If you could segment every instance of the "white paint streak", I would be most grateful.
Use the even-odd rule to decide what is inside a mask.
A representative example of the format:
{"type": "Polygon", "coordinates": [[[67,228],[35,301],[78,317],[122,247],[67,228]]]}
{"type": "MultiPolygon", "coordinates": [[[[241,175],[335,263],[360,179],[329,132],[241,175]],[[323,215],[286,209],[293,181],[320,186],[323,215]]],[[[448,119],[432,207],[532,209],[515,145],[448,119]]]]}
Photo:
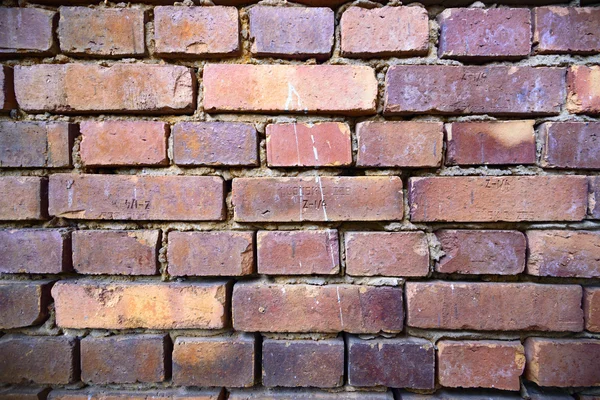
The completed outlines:
{"type": "Polygon", "coordinates": [[[297,165],[299,166],[301,165],[300,162],[299,143],[297,131],[297,124],[295,123],[293,124],[295,139],[296,143],[297,157],[297,165]]]}
{"type": "Polygon", "coordinates": [[[288,82],[288,95],[286,101],[284,109],[288,112],[293,105],[293,96],[296,96],[296,100],[297,104],[296,109],[302,109],[302,104],[301,99],[299,94],[291,83],[288,82]]]}
{"type": "MultiPolygon", "coordinates": [[[[322,184],[321,179],[319,176],[316,176],[316,179],[318,181],[320,190],[322,205],[323,212],[325,220],[325,221],[329,221],[327,214],[325,201],[324,200],[324,196],[322,184]]],[[[316,171],[315,174],[316,175],[316,171]]]]}
{"type": "Polygon", "coordinates": [[[313,151],[316,162],[317,161],[319,160],[318,155],[317,148],[315,146],[315,142],[314,137],[315,136],[311,135],[311,139],[313,144],[313,151]]]}
{"type": "Polygon", "coordinates": [[[339,287],[336,286],[337,299],[338,303],[340,320],[342,329],[344,328],[343,316],[342,309],[341,300],[339,292],[339,287]]]}

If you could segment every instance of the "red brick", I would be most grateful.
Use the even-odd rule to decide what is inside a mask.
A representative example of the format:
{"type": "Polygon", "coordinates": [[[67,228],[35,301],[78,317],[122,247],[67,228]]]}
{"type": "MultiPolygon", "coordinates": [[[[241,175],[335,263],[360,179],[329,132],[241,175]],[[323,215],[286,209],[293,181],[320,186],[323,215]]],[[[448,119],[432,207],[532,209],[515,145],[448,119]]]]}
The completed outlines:
{"type": "Polygon", "coordinates": [[[196,89],[195,76],[190,68],[170,65],[126,64],[115,64],[109,67],[92,64],[70,63],[72,64],[42,64],[30,66],[16,66],[15,71],[15,92],[20,107],[27,112],[49,112],[70,114],[79,113],[126,113],[171,114],[192,113],[195,109],[195,93],[196,89]]]}
{"type": "Polygon", "coordinates": [[[52,168],[69,167],[71,163],[71,150],[76,129],[76,125],[63,122],[37,122],[21,121],[17,122],[3,121],[0,124],[0,167],[43,167],[52,168]]]}
{"type": "Polygon", "coordinates": [[[174,125],[173,130],[173,148],[174,162],[179,165],[190,166],[202,165],[213,166],[257,166],[259,162],[257,150],[258,146],[257,132],[252,124],[232,122],[182,122],[174,125]]]}
{"type": "Polygon", "coordinates": [[[237,178],[233,180],[233,190],[234,220],[239,222],[300,221],[359,221],[400,220],[403,216],[402,180],[396,176],[342,177],[316,176],[297,178],[237,178]]]}
{"type": "Polygon", "coordinates": [[[543,276],[572,277],[591,278],[600,277],[600,232],[590,231],[544,230],[527,230],[528,252],[527,273],[532,275],[543,276]]]}
{"type": "Polygon", "coordinates": [[[429,22],[427,10],[422,7],[386,7],[369,9],[361,7],[350,7],[342,14],[341,23],[341,49],[342,55],[350,57],[371,57],[427,55],[429,48],[429,22]]]}
{"type": "Polygon", "coordinates": [[[154,29],[155,51],[158,55],[165,57],[193,57],[226,56],[238,54],[240,50],[238,11],[233,7],[184,7],[163,6],[154,8],[154,29]]]}
{"type": "Polygon", "coordinates": [[[410,178],[409,183],[410,215],[412,221],[445,221],[468,222],[508,221],[579,221],[585,217],[587,205],[587,183],[585,177],[579,176],[507,176],[505,177],[438,177],[410,178]]]}
{"type": "Polygon", "coordinates": [[[565,69],[541,67],[419,65],[394,65],[389,68],[386,77],[384,115],[390,116],[426,113],[451,115],[470,114],[488,114],[514,116],[550,115],[559,113],[565,97],[565,69]],[[450,90],[453,96],[447,96],[450,90]]]}
{"type": "Polygon", "coordinates": [[[137,8],[105,8],[67,7],[59,7],[60,16],[58,36],[62,52],[66,54],[79,55],[87,55],[111,57],[138,56],[145,54],[144,10],[137,8]]]}
{"type": "Polygon", "coordinates": [[[0,54],[7,55],[19,55],[23,54],[32,55],[46,55],[52,53],[54,46],[53,31],[56,12],[37,8],[0,7],[0,54]]]}
{"type": "Polygon", "coordinates": [[[48,318],[48,311],[47,307],[50,302],[50,291],[51,281],[2,281],[0,284],[0,303],[2,306],[0,309],[0,329],[10,329],[24,327],[41,324],[48,318]]]}
{"type": "Polygon", "coordinates": [[[72,219],[117,219],[160,220],[222,220],[224,216],[223,178],[210,176],[143,176],[123,175],[58,174],[50,176],[49,201],[50,215],[72,219]]]}
{"type": "Polygon", "coordinates": [[[13,69],[6,66],[0,65],[0,111],[9,111],[17,107],[17,103],[15,98],[14,81],[14,74],[13,69]]]}
{"type": "Polygon", "coordinates": [[[267,124],[266,132],[267,164],[272,167],[309,166],[347,166],[352,164],[351,132],[347,124],[335,122],[312,123],[267,124]]]}
{"type": "Polygon", "coordinates": [[[30,336],[7,334],[0,338],[0,381],[4,383],[22,384],[26,383],[49,384],[59,385],[73,383],[78,379],[77,364],[77,355],[78,343],[76,338],[65,336],[52,337],[48,336],[30,336]]]}
{"type": "Polygon", "coordinates": [[[254,112],[327,113],[353,115],[368,115],[376,113],[377,82],[373,68],[363,66],[339,65],[252,65],[230,64],[207,64],[204,69],[203,75],[204,95],[204,109],[208,112],[254,112]]]}
{"type": "Polygon", "coordinates": [[[320,390],[316,390],[304,389],[300,391],[296,390],[285,390],[281,389],[276,391],[271,390],[231,391],[228,400],[255,400],[259,399],[264,400],[393,400],[392,392],[378,392],[352,391],[331,392],[320,390]]]}
{"type": "Polygon", "coordinates": [[[258,5],[248,10],[250,34],[250,39],[252,43],[251,52],[258,56],[267,56],[304,59],[313,57],[319,59],[325,59],[330,56],[334,39],[334,12],[330,8],[322,7],[313,8],[293,7],[275,7],[258,5]]]}
{"type": "Polygon", "coordinates": [[[600,114],[600,65],[590,67],[577,65],[570,67],[567,77],[568,98],[567,99],[567,109],[570,113],[579,114],[583,113],[592,114],[600,114]]]}
{"type": "Polygon", "coordinates": [[[589,201],[589,208],[588,212],[593,219],[600,219],[600,177],[596,176],[596,177],[592,176],[588,177],[589,181],[589,190],[590,194],[589,201]]]}
{"type": "Polygon", "coordinates": [[[545,122],[540,127],[540,133],[543,143],[541,165],[546,168],[600,169],[600,122],[545,122]]]}
{"type": "Polygon", "coordinates": [[[47,215],[47,181],[45,178],[29,176],[2,176],[0,179],[0,220],[39,220],[46,219],[47,215]]]}
{"type": "Polygon", "coordinates": [[[488,9],[468,8],[461,8],[457,9],[447,9],[437,16],[440,27],[439,50],[439,57],[455,59],[466,61],[481,61],[499,59],[519,59],[529,56],[531,48],[531,14],[529,9],[523,8],[492,8],[488,9]]]}
{"type": "Polygon", "coordinates": [[[90,384],[133,383],[148,383],[165,381],[166,375],[166,360],[167,352],[170,352],[167,336],[163,335],[119,335],[108,337],[93,337],[89,336],[81,340],[80,344],[81,358],[81,381],[90,384]]]}
{"type": "Polygon", "coordinates": [[[75,271],[81,274],[96,275],[100,274],[119,275],[153,275],[158,273],[158,252],[160,248],[160,230],[111,231],[107,230],[82,230],[72,232],[73,267],[75,271]]]}
{"type": "Polygon", "coordinates": [[[189,232],[179,232],[175,231],[168,234],[168,271],[171,276],[240,276],[252,274],[254,270],[254,251],[253,247],[254,233],[250,231],[189,232]]]}
{"type": "Polygon", "coordinates": [[[522,273],[525,268],[526,249],[527,245],[525,235],[519,231],[501,230],[439,230],[435,233],[441,245],[441,250],[445,253],[436,264],[436,271],[442,273],[477,274],[514,275],[522,273]]]}
{"type": "Polygon", "coordinates": [[[516,391],[520,390],[520,379],[525,367],[525,360],[524,349],[519,341],[503,341],[485,340],[459,341],[443,340],[437,343],[437,363],[439,382],[441,386],[448,387],[477,388],[492,388],[516,391]]]}
{"type": "Polygon", "coordinates": [[[565,7],[541,7],[533,10],[534,26],[534,36],[535,52],[539,54],[565,53],[578,54],[592,54],[600,52],[600,26],[598,22],[600,18],[600,9],[593,8],[565,7]]]}
{"type": "Polygon", "coordinates": [[[407,277],[427,276],[429,272],[429,249],[425,232],[345,232],[346,266],[347,275],[368,276],[374,276],[379,275],[384,276],[407,277]]]}
{"type": "Polygon", "coordinates": [[[356,130],[358,145],[357,166],[364,167],[437,167],[441,165],[443,146],[443,140],[442,123],[435,122],[405,121],[387,121],[383,122],[373,121],[357,123],[356,130]]]}
{"type": "Polygon", "coordinates": [[[343,385],[344,369],[344,342],[343,338],[320,340],[284,340],[264,339],[262,346],[262,385],[269,387],[311,387],[328,388],[337,387],[343,385]]]}
{"type": "Polygon", "coordinates": [[[598,359],[600,359],[600,341],[592,339],[564,339],[536,338],[530,337],[525,340],[525,353],[527,360],[525,378],[541,386],[566,387],[596,386],[600,380],[600,369],[598,369],[598,359]]]}
{"type": "Polygon", "coordinates": [[[225,327],[228,321],[228,314],[226,309],[228,286],[227,282],[183,283],[105,282],[82,280],[57,282],[52,289],[56,312],[56,324],[63,328],[132,329],[136,328],[159,329],[220,329],[225,327]]]}
{"type": "Polygon", "coordinates": [[[222,388],[208,389],[203,390],[177,389],[153,390],[154,391],[138,390],[134,391],[93,388],[92,389],[76,390],[52,390],[47,400],[225,400],[225,394],[222,388]]]}
{"type": "Polygon", "coordinates": [[[398,287],[383,287],[336,284],[321,286],[302,284],[268,284],[260,283],[238,283],[234,286],[232,303],[233,325],[236,330],[250,332],[316,332],[333,333],[338,332],[361,333],[398,332],[402,330],[403,320],[403,310],[402,289],[398,287]]]}
{"type": "Polygon", "coordinates": [[[536,164],[536,148],[534,126],[535,120],[525,120],[523,121],[497,121],[475,122],[456,122],[445,125],[447,144],[446,165],[513,164],[536,164]]]}
{"type": "Polygon", "coordinates": [[[592,332],[600,332],[600,287],[584,287],[584,291],[583,304],[586,330],[592,332]]]}
{"type": "Polygon", "coordinates": [[[326,229],[328,230],[294,231],[258,231],[257,236],[257,249],[258,273],[270,275],[289,275],[322,274],[329,275],[336,274],[340,272],[338,230],[326,229]]]}
{"type": "Polygon", "coordinates": [[[177,385],[190,386],[209,386],[248,387],[253,386],[255,382],[255,367],[256,347],[255,336],[242,334],[228,337],[179,337],[175,340],[173,352],[173,383],[177,385]]]}
{"type": "Polygon", "coordinates": [[[382,339],[363,340],[352,336],[348,341],[348,383],[353,386],[387,386],[397,388],[424,389],[433,389],[435,384],[435,350],[433,345],[428,341],[420,338],[382,339]]]}
{"type": "Polygon", "coordinates": [[[70,258],[68,254],[70,250],[70,240],[67,232],[55,229],[13,229],[9,230],[0,230],[0,273],[26,273],[57,274],[70,269],[70,258]]]}
{"type": "Polygon", "coordinates": [[[429,281],[431,282],[406,282],[405,287],[407,303],[407,326],[434,329],[448,329],[498,331],[530,330],[543,331],[567,331],[578,332],[583,329],[583,314],[581,308],[582,287],[577,285],[560,285],[524,283],[459,282],[429,281]]]}
{"type": "Polygon", "coordinates": [[[0,400],[46,400],[47,395],[50,390],[49,388],[39,387],[26,388],[20,387],[14,387],[16,388],[0,389],[0,400]]]}

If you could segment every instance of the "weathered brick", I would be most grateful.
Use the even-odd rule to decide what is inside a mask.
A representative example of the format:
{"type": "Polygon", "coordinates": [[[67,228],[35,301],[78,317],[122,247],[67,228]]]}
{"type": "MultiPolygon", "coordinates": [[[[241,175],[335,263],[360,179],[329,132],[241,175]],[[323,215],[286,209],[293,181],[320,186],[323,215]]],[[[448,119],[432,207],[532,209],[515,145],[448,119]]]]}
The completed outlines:
{"type": "Polygon", "coordinates": [[[368,276],[376,276],[374,275],[403,277],[426,276],[429,272],[429,248],[425,232],[346,232],[345,237],[346,261],[346,271],[347,275],[368,276]]]}
{"type": "Polygon", "coordinates": [[[484,340],[460,341],[442,340],[437,343],[437,367],[440,386],[448,387],[477,388],[492,388],[516,391],[520,390],[520,379],[525,367],[525,360],[524,349],[519,341],[504,341],[484,340]]]}
{"type": "Polygon", "coordinates": [[[334,11],[330,8],[322,7],[312,8],[259,6],[251,7],[248,13],[249,17],[250,37],[252,44],[251,50],[253,54],[260,56],[267,56],[304,59],[313,57],[319,59],[329,58],[334,40],[334,11]]]}
{"type": "Polygon", "coordinates": [[[71,165],[71,150],[76,130],[76,125],[63,122],[0,121],[0,167],[43,167],[52,168],[67,167],[71,165]]]}
{"type": "Polygon", "coordinates": [[[600,379],[600,370],[597,366],[600,358],[600,341],[592,339],[558,339],[530,337],[526,339],[525,344],[526,365],[525,378],[541,386],[564,387],[570,387],[597,386],[600,379]]]}
{"type": "Polygon", "coordinates": [[[154,230],[113,231],[107,230],[81,230],[72,232],[72,257],[74,270],[81,274],[95,275],[100,274],[133,275],[153,275],[158,273],[158,253],[160,246],[160,230],[154,230]]]}
{"type": "Polygon", "coordinates": [[[440,177],[410,178],[409,183],[410,216],[412,221],[445,221],[468,222],[509,221],[581,221],[585,216],[587,205],[587,182],[584,176],[507,176],[505,177],[440,177]]]}
{"type": "Polygon", "coordinates": [[[301,391],[295,390],[285,390],[281,389],[276,391],[271,390],[231,391],[228,398],[230,400],[320,400],[393,400],[392,392],[376,392],[354,391],[329,392],[321,390],[302,389],[301,391]]]}
{"type": "Polygon", "coordinates": [[[49,395],[48,400],[150,400],[225,400],[225,394],[222,388],[198,390],[184,389],[172,389],[147,391],[143,390],[130,391],[126,390],[113,390],[109,389],[91,388],[93,389],[75,390],[70,389],[66,390],[52,390],[49,395]]]}
{"type": "Polygon", "coordinates": [[[568,90],[567,109],[570,113],[579,114],[583,113],[592,114],[600,114],[600,66],[590,66],[592,67],[576,65],[571,67],[567,75],[567,86],[568,90]]]}
{"type": "Polygon", "coordinates": [[[78,343],[76,338],[64,336],[53,337],[47,336],[30,336],[7,334],[0,338],[0,381],[4,383],[24,384],[23,383],[52,384],[56,385],[74,383],[78,379],[77,364],[77,355],[78,343]]]}
{"type": "Polygon", "coordinates": [[[193,57],[226,56],[238,54],[240,50],[239,37],[239,27],[238,12],[235,7],[184,7],[163,6],[154,8],[154,29],[155,51],[158,55],[165,57],[193,57]]]}
{"type": "Polygon", "coordinates": [[[337,387],[343,385],[344,369],[344,338],[335,338],[323,340],[284,340],[264,339],[262,346],[262,385],[269,387],[313,387],[326,388],[337,387]]]}
{"type": "Polygon", "coordinates": [[[80,143],[80,156],[84,166],[151,166],[168,165],[167,146],[168,125],[162,122],[152,121],[118,121],[84,121],[80,123],[80,128],[82,139],[80,143]]]}
{"type": "Polygon", "coordinates": [[[193,386],[209,386],[248,387],[253,386],[255,382],[255,371],[256,341],[254,336],[245,334],[226,337],[179,337],[174,341],[173,358],[173,381],[176,385],[193,386]]]}
{"type": "Polygon", "coordinates": [[[589,179],[589,193],[590,191],[589,208],[588,212],[593,219],[600,219],[600,176],[591,176],[587,179],[589,179]]]}
{"type": "Polygon", "coordinates": [[[328,113],[352,115],[368,115],[376,113],[377,82],[373,68],[363,66],[339,65],[253,65],[231,64],[207,64],[204,69],[203,75],[204,95],[204,109],[208,112],[253,112],[328,113]]]}
{"type": "Polygon", "coordinates": [[[234,219],[241,222],[296,221],[359,221],[398,220],[403,218],[403,204],[402,181],[396,176],[343,177],[315,176],[316,177],[288,178],[237,178],[233,180],[233,190],[234,219]]]}
{"type": "Polygon", "coordinates": [[[61,50],[64,54],[103,56],[108,57],[139,56],[145,54],[144,10],[137,8],[99,8],[77,7],[63,7],[59,7],[60,17],[58,34],[61,50]]]}
{"type": "Polygon", "coordinates": [[[456,66],[434,65],[394,65],[389,68],[386,77],[384,114],[389,116],[425,113],[453,115],[466,114],[523,115],[550,115],[559,113],[565,97],[565,68],[499,66],[456,66]],[[453,96],[447,96],[450,89],[453,96]]]}
{"type": "Polygon", "coordinates": [[[563,53],[580,54],[592,54],[600,52],[600,26],[598,22],[600,18],[600,9],[595,8],[563,7],[541,7],[533,10],[535,52],[539,54],[563,53]]]}
{"type": "Polygon", "coordinates": [[[70,242],[68,233],[54,229],[14,229],[10,230],[0,230],[0,273],[26,273],[57,274],[70,269],[70,258],[68,254],[70,250],[70,242]]]}
{"type": "Polygon", "coordinates": [[[522,121],[497,121],[475,122],[453,122],[445,125],[447,145],[446,160],[446,165],[513,164],[536,164],[536,148],[534,126],[535,120],[524,120],[522,121]]]}
{"type": "Polygon", "coordinates": [[[433,389],[435,384],[435,348],[429,341],[420,338],[396,339],[378,339],[364,340],[352,337],[348,341],[348,383],[353,386],[385,386],[397,388],[426,389],[433,389]]]}
{"type": "Polygon", "coordinates": [[[583,330],[583,314],[581,308],[582,287],[578,285],[561,285],[526,283],[455,282],[432,281],[428,282],[406,282],[405,287],[407,303],[407,325],[413,327],[438,329],[491,330],[503,331],[512,330],[567,331],[577,332],[583,330]]]}
{"type": "Polygon", "coordinates": [[[600,332],[600,287],[584,287],[584,291],[583,304],[585,321],[586,329],[591,332],[600,332]]]}
{"type": "Polygon", "coordinates": [[[340,332],[359,333],[398,332],[402,330],[403,322],[403,308],[402,289],[398,287],[383,287],[336,284],[320,286],[297,284],[238,283],[234,286],[232,303],[233,325],[236,330],[251,332],[340,332]]]}
{"type": "MultiPolygon", "coordinates": [[[[525,389],[530,400],[574,400],[574,397],[569,395],[567,391],[561,389],[551,388],[543,388],[533,384],[526,382],[524,382],[525,389]]],[[[583,400],[580,397],[579,400],[583,400]]]]}
{"type": "Polygon", "coordinates": [[[4,176],[0,178],[0,220],[37,220],[46,219],[47,215],[47,181],[45,178],[29,176],[4,176]]]}
{"type": "Polygon", "coordinates": [[[47,307],[50,302],[50,281],[35,281],[31,282],[23,281],[4,281],[0,283],[0,316],[0,329],[11,329],[35,325],[43,323],[46,319],[48,315],[48,311],[47,307]]]}
{"type": "Polygon", "coordinates": [[[0,7],[0,54],[7,55],[19,55],[23,54],[32,55],[43,55],[50,54],[54,48],[53,31],[56,12],[37,8],[5,7],[0,7]]]}
{"type": "Polygon", "coordinates": [[[88,336],[80,341],[81,363],[81,381],[90,384],[133,383],[143,383],[160,382],[166,379],[166,358],[169,344],[167,335],[117,335],[109,337],[94,337],[88,336]]]}
{"type": "Polygon", "coordinates": [[[427,11],[424,7],[386,7],[369,9],[360,7],[350,7],[342,14],[341,23],[341,51],[343,56],[354,57],[413,56],[422,55],[427,55],[429,48],[429,21],[427,11]]]}
{"type": "Polygon", "coordinates": [[[17,104],[15,96],[14,81],[14,73],[13,68],[8,67],[0,64],[0,111],[9,111],[17,107],[17,104]]]}
{"type": "MultiPolygon", "coordinates": [[[[397,400],[522,400],[522,397],[518,393],[516,394],[504,392],[483,390],[458,391],[454,390],[451,391],[439,390],[432,394],[422,394],[400,391],[395,391],[397,400]]],[[[551,400],[551,398],[545,398],[542,400],[551,400]]]]}
{"type": "Polygon", "coordinates": [[[51,215],[73,219],[129,219],[152,220],[221,220],[224,216],[223,178],[210,176],[137,176],[127,175],[57,174],[50,177],[49,192],[49,209],[51,215]]]}
{"type": "Polygon", "coordinates": [[[258,231],[257,236],[257,250],[258,274],[276,275],[336,274],[340,271],[338,230],[325,230],[297,231],[258,231]]]}
{"type": "Polygon", "coordinates": [[[233,122],[182,122],[174,125],[172,130],[173,140],[173,154],[175,164],[187,166],[205,165],[224,166],[256,166],[259,162],[257,150],[258,146],[257,132],[253,124],[233,122]]]}
{"type": "Polygon", "coordinates": [[[184,329],[188,328],[207,329],[219,329],[225,327],[228,321],[228,314],[226,309],[228,286],[227,282],[195,283],[183,283],[103,282],[82,280],[70,281],[57,282],[52,289],[56,312],[56,322],[58,326],[69,328],[128,329],[137,328],[160,329],[184,329]]]}
{"type": "Polygon", "coordinates": [[[171,114],[192,113],[195,108],[195,93],[196,89],[195,76],[190,68],[170,65],[126,64],[115,64],[109,67],[92,64],[70,63],[72,64],[42,64],[30,66],[15,66],[15,90],[18,103],[23,110],[30,112],[49,112],[70,114],[86,112],[95,113],[138,113],[171,114]]]}
{"type": "Polygon", "coordinates": [[[439,230],[434,233],[441,244],[441,250],[445,253],[436,264],[435,268],[437,272],[446,273],[475,274],[513,275],[522,273],[525,269],[526,249],[527,245],[525,235],[519,231],[499,230],[439,230]]]}
{"type": "Polygon", "coordinates": [[[528,8],[491,8],[487,9],[471,8],[447,9],[437,16],[440,27],[439,50],[439,57],[455,59],[466,61],[483,61],[497,59],[517,59],[529,56],[531,48],[531,14],[528,8]]]}
{"type": "Polygon", "coordinates": [[[250,231],[189,232],[175,232],[168,233],[168,249],[167,253],[169,274],[173,276],[239,276],[252,274],[254,270],[254,252],[253,247],[254,233],[250,231]]]}
{"type": "Polygon", "coordinates": [[[352,164],[351,134],[349,126],[345,123],[333,122],[323,122],[321,123],[310,123],[268,124],[266,130],[267,164],[272,167],[309,166],[347,166],[352,164]]]}
{"type": "Polygon", "coordinates": [[[357,166],[362,167],[436,167],[441,165],[443,147],[443,123],[433,122],[409,121],[387,121],[383,122],[373,121],[357,123],[356,130],[358,145],[357,166]]]}
{"type": "Polygon", "coordinates": [[[600,232],[590,231],[546,230],[527,230],[528,251],[527,273],[532,275],[543,276],[572,277],[592,278],[600,277],[600,232]]]}
{"type": "Polygon", "coordinates": [[[543,143],[541,165],[546,168],[600,169],[600,122],[545,122],[540,127],[540,133],[543,143]]]}
{"type": "Polygon", "coordinates": [[[13,387],[15,388],[0,389],[0,400],[46,400],[48,392],[51,389],[42,387],[33,387],[29,388],[21,387],[13,387]]]}

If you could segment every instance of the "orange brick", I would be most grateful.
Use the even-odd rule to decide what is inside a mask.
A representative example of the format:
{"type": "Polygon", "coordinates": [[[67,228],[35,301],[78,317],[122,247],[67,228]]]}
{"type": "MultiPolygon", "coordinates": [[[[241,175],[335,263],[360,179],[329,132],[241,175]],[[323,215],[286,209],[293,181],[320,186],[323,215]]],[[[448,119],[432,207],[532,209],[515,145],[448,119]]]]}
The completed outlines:
{"type": "Polygon", "coordinates": [[[46,178],[25,176],[4,176],[0,178],[0,220],[39,220],[46,219],[47,215],[47,187],[48,183],[46,178]]]}
{"type": "Polygon", "coordinates": [[[567,108],[570,113],[579,114],[600,114],[600,66],[572,66],[569,70],[567,76],[567,87],[568,91],[567,108]]]}

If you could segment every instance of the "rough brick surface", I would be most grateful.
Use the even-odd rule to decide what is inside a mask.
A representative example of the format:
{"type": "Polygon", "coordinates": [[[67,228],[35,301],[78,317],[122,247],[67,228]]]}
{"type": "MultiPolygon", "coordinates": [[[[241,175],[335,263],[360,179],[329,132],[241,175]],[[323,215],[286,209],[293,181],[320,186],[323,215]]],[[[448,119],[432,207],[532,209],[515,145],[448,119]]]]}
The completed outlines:
{"type": "Polygon", "coordinates": [[[429,248],[425,232],[345,232],[346,270],[347,275],[366,276],[386,276],[409,277],[426,276],[429,272],[429,248]]]}
{"type": "Polygon", "coordinates": [[[0,231],[0,273],[45,273],[56,274],[70,269],[70,258],[68,254],[70,250],[70,241],[66,232],[53,229],[9,229],[0,231]]]}
{"type": "Polygon", "coordinates": [[[392,121],[380,122],[368,121],[359,123],[355,126],[358,143],[357,166],[362,167],[436,167],[441,165],[443,147],[443,140],[442,123],[434,122],[392,121]]]}
{"type": "Polygon", "coordinates": [[[60,18],[58,32],[58,36],[62,52],[75,55],[87,55],[109,57],[138,56],[145,54],[144,11],[138,8],[122,8],[118,9],[102,8],[93,9],[85,7],[59,7],[60,18]]]}
{"type": "Polygon", "coordinates": [[[600,9],[593,8],[563,7],[542,7],[534,9],[533,13],[534,23],[534,43],[536,43],[535,52],[541,54],[563,53],[576,54],[589,54],[600,53],[600,26],[597,22],[600,18],[600,9]]]}
{"type": "Polygon", "coordinates": [[[152,220],[221,220],[224,215],[223,181],[220,177],[178,176],[145,176],[74,174],[57,174],[50,177],[49,192],[49,214],[63,218],[78,219],[129,219],[152,220]]]}
{"type": "Polygon", "coordinates": [[[541,165],[546,168],[600,169],[600,122],[546,122],[541,125],[539,131],[544,145],[542,151],[541,165]]]}
{"type": "Polygon", "coordinates": [[[349,285],[335,285],[317,286],[301,284],[292,285],[255,283],[239,283],[234,286],[232,303],[233,325],[236,330],[251,332],[324,332],[377,333],[381,331],[398,332],[402,330],[403,320],[403,308],[402,289],[395,287],[384,287],[349,285]]]}
{"type": "Polygon", "coordinates": [[[567,75],[567,86],[568,90],[567,107],[568,111],[572,113],[579,114],[583,113],[590,114],[600,114],[600,66],[572,66],[567,75]]]}
{"type": "Polygon", "coordinates": [[[45,400],[49,390],[48,388],[38,387],[33,387],[29,388],[16,388],[0,389],[0,400],[45,400]]]}
{"type": "Polygon", "coordinates": [[[187,328],[208,329],[221,329],[227,324],[228,318],[226,308],[228,287],[225,282],[195,283],[169,283],[105,282],[78,280],[57,282],[51,290],[55,303],[57,325],[66,328],[129,329],[136,328],[161,329],[183,329],[187,328]]]}
{"type": "Polygon", "coordinates": [[[584,287],[584,296],[583,300],[584,316],[585,320],[586,330],[592,332],[600,332],[600,287],[584,287]]]}
{"type": "Polygon", "coordinates": [[[429,50],[429,22],[427,10],[421,7],[386,7],[369,9],[360,7],[349,7],[342,15],[340,24],[341,28],[341,51],[344,56],[353,57],[411,56],[426,55],[429,50]]]}
{"type": "Polygon", "coordinates": [[[136,230],[126,231],[120,230],[116,231],[102,230],[80,230],[72,233],[72,258],[74,270],[81,274],[96,275],[100,274],[119,275],[153,275],[158,273],[158,253],[160,246],[160,230],[136,230]]]}
{"type": "Polygon", "coordinates": [[[48,315],[48,311],[47,307],[50,300],[50,289],[51,283],[48,281],[37,281],[33,282],[21,281],[4,281],[0,283],[0,303],[2,306],[0,309],[0,329],[10,329],[35,325],[43,323],[46,319],[48,315]]]}
{"type": "Polygon", "coordinates": [[[43,55],[51,53],[54,46],[53,31],[56,12],[37,8],[0,7],[0,54],[9,55],[18,55],[22,54],[33,55],[43,55]]]}
{"type": "Polygon", "coordinates": [[[399,65],[389,67],[386,77],[384,114],[389,116],[422,113],[455,115],[464,114],[525,115],[547,115],[559,113],[565,97],[565,69],[541,67],[475,66],[407,65],[399,65]],[[452,90],[452,96],[448,96],[448,90],[452,90]]]}
{"type": "Polygon", "coordinates": [[[167,253],[169,274],[173,276],[240,276],[254,273],[254,233],[250,231],[221,231],[219,232],[170,232],[168,236],[168,249],[167,253]]]}
{"type": "Polygon", "coordinates": [[[14,84],[14,73],[13,69],[6,66],[0,66],[0,111],[10,111],[17,106],[15,95],[14,84]]]}
{"type": "Polygon", "coordinates": [[[257,236],[257,252],[258,274],[273,275],[336,274],[340,271],[338,230],[326,230],[296,231],[258,231],[257,236]]]}
{"type": "Polygon", "coordinates": [[[47,215],[47,204],[46,200],[48,183],[45,178],[25,176],[2,176],[0,179],[0,220],[38,220],[45,219],[47,215]]]}
{"type": "Polygon", "coordinates": [[[407,325],[413,327],[439,329],[490,330],[504,331],[521,330],[552,331],[568,331],[577,332],[583,330],[583,315],[581,307],[582,287],[577,285],[561,285],[526,283],[455,282],[431,281],[429,282],[407,282],[405,287],[407,306],[407,325]]]}
{"type": "Polygon", "coordinates": [[[536,148],[534,126],[535,120],[525,120],[523,121],[481,122],[456,122],[445,125],[447,145],[446,165],[508,164],[536,164],[536,148]]]}
{"type": "Polygon", "coordinates": [[[234,219],[241,222],[298,221],[370,221],[403,219],[403,205],[402,182],[400,178],[395,176],[385,177],[340,177],[318,176],[313,177],[289,178],[237,178],[233,180],[233,193],[234,219]]]}
{"type": "Polygon", "coordinates": [[[330,8],[322,7],[312,8],[257,6],[249,9],[250,38],[252,45],[251,49],[252,53],[258,56],[269,56],[287,58],[298,58],[302,59],[314,57],[320,59],[327,58],[331,53],[334,37],[334,13],[330,8]]]}
{"type": "Polygon", "coordinates": [[[600,177],[589,177],[589,188],[590,194],[589,207],[588,211],[592,218],[596,219],[600,219],[600,177]]]}
{"type": "Polygon", "coordinates": [[[232,400],[321,400],[393,400],[392,392],[369,392],[361,391],[353,392],[349,391],[335,392],[329,392],[321,390],[311,390],[305,389],[301,391],[295,390],[285,390],[281,389],[276,391],[269,390],[269,391],[258,390],[250,391],[232,391],[227,399],[232,400]]]}
{"type": "Polygon", "coordinates": [[[376,110],[377,84],[373,68],[362,66],[338,65],[249,65],[227,64],[207,64],[204,69],[203,77],[204,93],[204,109],[208,112],[251,112],[330,113],[354,115],[367,115],[374,114],[376,110]]]}
{"type": "MultiPolygon", "coordinates": [[[[401,391],[396,392],[399,397],[398,400],[521,400],[521,395],[504,392],[481,390],[458,391],[456,390],[439,390],[432,394],[419,394],[401,391]]],[[[547,397],[544,397],[543,400],[551,400],[547,397]]],[[[573,400],[571,397],[567,400],[573,400]]],[[[563,399],[554,399],[557,400],[565,400],[563,399]]]]}
{"type": "Polygon", "coordinates": [[[380,339],[364,340],[352,337],[348,341],[348,384],[355,386],[377,386],[382,385],[397,388],[426,389],[433,389],[435,382],[435,348],[429,341],[420,338],[398,339],[380,339]]]}
{"type": "Polygon", "coordinates": [[[446,221],[469,222],[508,221],[579,221],[585,217],[587,205],[587,182],[584,176],[520,176],[518,177],[454,177],[410,178],[409,185],[410,217],[412,221],[446,221]]]}
{"type": "Polygon", "coordinates": [[[525,367],[525,360],[524,349],[519,341],[493,341],[489,340],[467,341],[459,341],[443,340],[437,343],[437,367],[440,385],[446,387],[481,388],[492,388],[516,391],[520,390],[520,379],[525,367]]]}
{"type": "Polygon", "coordinates": [[[499,230],[437,230],[435,234],[441,245],[441,250],[445,253],[435,265],[435,271],[443,273],[478,274],[515,275],[523,272],[525,268],[526,249],[527,245],[525,235],[519,231],[499,230]]]}
{"type": "Polygon", "coordinates": [[[185,389],[143,390],[113,390],[109,389],[91,388],[93,389],[75,390],[52,390],[49,395],[48,400],[225,400],[225,394],[222,388],[208,389],[201,390],[193,389],[185,389]]]}

